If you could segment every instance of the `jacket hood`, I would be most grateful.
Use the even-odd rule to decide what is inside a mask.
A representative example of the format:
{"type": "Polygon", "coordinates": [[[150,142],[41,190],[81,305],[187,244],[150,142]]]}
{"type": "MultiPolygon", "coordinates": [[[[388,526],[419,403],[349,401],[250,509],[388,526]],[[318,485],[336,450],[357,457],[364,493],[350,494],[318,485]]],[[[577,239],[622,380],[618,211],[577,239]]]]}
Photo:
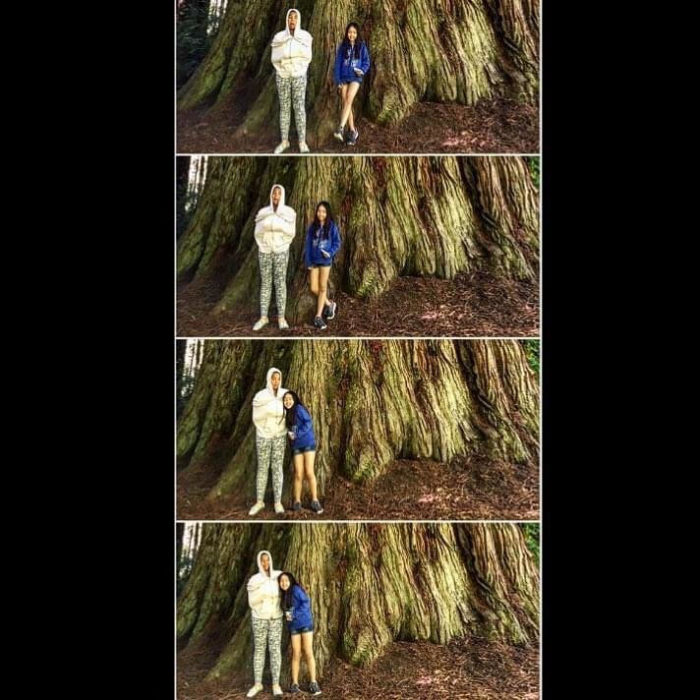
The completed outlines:
{"type": "Polygon", "coordinates": [[[268,550],[260,550],[257,555],[257,562],[259,574],[264,576],[268,576],[263,568],[261,560],[263,554],[268,554],[270,564],[269,569],[271,575],[274,570],[273,565],[273,560],[271,554],[268,550]]]}
{"type": "Polygon", "coordinates": [[[275,188],[280,188],[281,192],[280,200],[277,207],[278,211],[283,209],[285,206],[285,200],[286,194],[284,186],[280,184],[273,184],[270,191],[270,206],[274,211],[274,207],[272,199],[273,192],[275,188]]]}
{"type": "Polygon", "coordinates": [[[295,29],[295,33],[303,28],[301,22],[302,18],[301,13],[298,9],[294,8],[290,8],[287,12],[285,20],[285,31],[290,35],[289,24],[289,15],[293,12],[297,13],[297,25],[295,29]]]}
{"type": "Polygon", "coordinates": [[[272,367],[267,371],[266,382],[266,387],[274,396],[274,392],[271,381],[272,375],[275,373],[279,373],[280,377],[280,384],[278,390],[282,388],[282,380],[283,378],[282,373],[278,368],[272,367]]]}

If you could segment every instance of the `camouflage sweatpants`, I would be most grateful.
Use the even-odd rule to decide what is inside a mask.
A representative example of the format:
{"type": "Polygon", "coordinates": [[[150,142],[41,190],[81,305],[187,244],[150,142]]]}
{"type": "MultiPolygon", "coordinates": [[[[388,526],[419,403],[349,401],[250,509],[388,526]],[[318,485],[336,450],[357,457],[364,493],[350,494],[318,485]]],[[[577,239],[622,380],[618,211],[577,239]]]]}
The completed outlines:
{"type": "Polygon", "coordinates": [[[262,684],[263,671],[265,663],[266,647],[269,649],[272,680],[273,684],[279,684],[281,667],[281,644],[283,624],[283,618],[267,620],[252,618],[254,647],[254,671],[255,683],[262,684]]]}
{"type": "Polygon", "coordinates": [[[276,81],[280,106],[280,129],[282,142],[288,140],[291,114],[291,109],[293,105],[297,134],[300,142],[305,142],[306,130],[305,97],[307,80],[306,73],[305,75],[289,78],[282,78],[276,74],[276,81]]]}
{"type": "Polygon", "coordinates": [[[267,317],[272,293],[272,287],[274,282],[277,309],[279,318],[284,317],[287,298],[286,279],[289,251],[279,253],[266,253],[258,252],[261,281],[260,300],[260,317],[267,317]]]}
{"type": "Polygon", "coordinates": [[[286,443],[286,433],[279,437],[267,439],[256,434],[257,464],[256,493],[257,501],[263,501],[267,487],[268,477],[268,470],[272,470],[272,480],[275,503],[281,503],[283,479],[283,466],[286,443]]]}

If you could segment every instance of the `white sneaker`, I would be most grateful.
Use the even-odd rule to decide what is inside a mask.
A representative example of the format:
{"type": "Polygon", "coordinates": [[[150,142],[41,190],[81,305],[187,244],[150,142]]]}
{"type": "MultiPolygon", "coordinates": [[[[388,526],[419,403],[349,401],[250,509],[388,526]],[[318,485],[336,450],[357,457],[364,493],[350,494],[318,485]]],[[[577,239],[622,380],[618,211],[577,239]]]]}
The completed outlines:
{"type": "Polygon", "coordinates": [[[255,696],[260,692],[263,690],[263,686],[260,684],[255,684],[248,692],[246,696],[247,698],[251,698],[255,696]]]}
{"type": "Polygon", "coordinates": [[[282,689],[280,685],[278,683],[277,685],[273,685],[272,688],[273,696],[278,697],[282,697],[284,694],[282,689]]]}
{"type": "Polygon", "coordinates": [[[259,512],[263,510],[265,506],[264,502],[256,502],[256,504],[250,509],[248,514],[251,516],[257,515],[259,512]]]}
{"type": "Polygon", "coordinates": [[[283,514],[285,511],[284,506],[280,503],[275,503],[274,505],[274,509],[276,514],[283,514]]]}
{"type": "Polygon", "coordinates": [[[311,152],[306,142],[304,141],[305,142],[300,142],[299,147],[300,153],[307,153],[311,152]]]}
{"type": "Polygon", "coordinates": [[[289,328],[289,324],[287,322],[285,318],[280,318],[278,321],[279,328],[282,330],[285,330],[289,328]]]}
{"type": "Polygon", "coordinates": [[[279,154],[285,151],[285,150],[289,148],[290,144],[288,140],[285,140],[280,143],[274,150],[273,154],[279,154]]]}
{"type": "Polygon", "coordinates": [[[262,317],[254,324],[253,329],[253,331],[258,331],[268,324],[270,320],[266,317],[262,317]]]}

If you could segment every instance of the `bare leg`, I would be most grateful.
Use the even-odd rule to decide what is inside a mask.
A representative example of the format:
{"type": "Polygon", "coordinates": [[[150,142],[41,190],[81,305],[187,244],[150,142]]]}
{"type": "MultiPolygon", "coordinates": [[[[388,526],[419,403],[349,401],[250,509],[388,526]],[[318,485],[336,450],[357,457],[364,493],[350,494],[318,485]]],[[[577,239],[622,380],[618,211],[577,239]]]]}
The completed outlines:
{"type": "MultiPolygon", "coordinates": [[[[310,682],[316,682],[316,667],[313,652],[313,632],[307,632],[297,636],[301,636],[304,655],[310,678],[309,677],[310,682]]],[[[298,673],[298,666],[297,671],[298,673]]]]}
{"type": "Polygon", "coordinates": [[[315,455],[315,451],[303,452],[304,462],[304,470],[307,481],[308,481],[312,500],[318,500],[317,493],[317,483],[314,471],[315,455]]]}
{"type": "Polygon", "coordinates": [[[318,274],[318,286],[317,309],[316,316],[321,316],[324,307],[326,303],[327,295],[327,284],[331,266],[317,268],[318,274]]]}
{"type": "Polygon", "coordinates": [[[347,121],[352,109],[352,104],[361,84],[353,82],[348,85],[346,95],[343,104],[343,109],[341,116],[340,124],[344,126],[347,121]]]}
{"type": "Polygon", "coordinates": [[[292,683],[298,685],[299,673],[302,651],[302,644],[301,635],[291,635],[292,655],[291,671],[292,679],[292,683]]]}
{"type": "Polygon", "coordinates": [[[298,454],[293,456],[294,470],[293,495],[295,503],[301,501],[302,484],[304,469],[304,458],[303,454],[298,454]]]}
{"type": "Polygon", "coordinates": [[[341,124],[344,125],[342,121],[342,115],[344,107],[346,103],[347,98],[348,84],[342,84],[340,92],[341,100],[341,124]]]}
{"type": "Polygon", "coordinates": [[[309,278],[310,290],[313,295],[318,295],[319,291],[319,268],[312,268],[309,272],[309,278]]]}

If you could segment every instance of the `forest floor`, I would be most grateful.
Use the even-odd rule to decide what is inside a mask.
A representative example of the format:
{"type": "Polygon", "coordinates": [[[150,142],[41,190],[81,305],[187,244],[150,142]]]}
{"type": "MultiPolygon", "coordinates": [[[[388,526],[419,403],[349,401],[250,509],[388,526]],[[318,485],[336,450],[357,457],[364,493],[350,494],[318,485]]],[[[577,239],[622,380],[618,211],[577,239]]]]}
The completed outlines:
{"type": "MultiPolygon", "coordinates": [[[[286,510],[281,516],[274,513],[271,495],[267,500],[267,507],[253,519],[260,520],[466,520],[476,519],[534,520],[539,518],[539,473],[537,464],[514,464],[482,457],[458,457],[447,463],[428,460],[396,460],[382,476],[367,484],[355,484],[340,476],[333,478],[327,488],[326,497],[321,501],[325,511],[319,516],[308,508],[308,499],[303,499],[304,509],[298,514],[291,510],[291,498],[284,499],[286,510]]],[[[252,483],[250,493],[241,492],[212,500],[205,498],[215,483],[204,483],[202,474],[185,470],[178,475],[177,492],[177,515],[179,519],[204,520],[228,519],[235,520],[249,520],[248,511],[254,501],[252,483]]],[[[285,482],[291,478],[290,468],[288,464],[285,470],[285,482]]]]}
{"type": "MultiPolygon", "coordinates": [[[[539,124],[538,107],[502,98],[481,102],[474,106],[425,102],[416,104],[409,114],[397,124],[381,126],[361,117],[355,121],[360,134],[356,147],[337,142],[330,132],[318,140],[308,133],[307,142],[313,153],[360,154],[431,153],[506,153],[535,154],[539,152],[539,124]]],[[[228,108],[190,110],[178,114],[177,133],[177,149],[179,154],[222,153],[238,154],[251,153],[271,153],[279,142],[277,114],[271,115],[269,125],[257,134],[240,135],[236,133],[245,116],[239,105],[235,104],[228,108]]],[[[290,138],[292,146],[286,153],[298,153],[298,145],[293,132],[290,138]]]]}
{"type": "MultiPolygon", "coordinates": [[[[443,646],[424,642],[393,642],[385,653],[368,668],[358,668],[339,660],[333,661],[321,681],[322,697],[349,700],[416,698],[488,700],[537,700],[539,696],[539,661],[537,647],[523,648],[473,637],[453,641],[443,646]]],[[[244,697],[253,680],[247,675],[225,681],[205,681],[204,677],[215,660],[210,654],[190,654],[186,648],[178,655],[177,672],[177,700],[237,700],[244,697]]],[[[265,682],[265,688],[257,698],[272,698],[271,686],[265,682]]],[[[300,688],[304,691],[309,687],[303,681],[300,688]]],[[[286,692],[284,697],[294,697],[286,692]]]]}
{"type": "Polygon", "coordinates": [[[336,318],[328,322],[328,329],[320,332],[311,326],[311,319],[286,331],[279,331],[275,317],[271,316],[271,323],[260,332],[254,333],[251,327],[259,317],[255,309],[213,313],[220,296],[222,285],[205,281],[196,281],[178,287],[177,316],[177,331],[179,336],[201,337],[218,336],[234,337],[269,336],[291,337],[320,335],[346,337],[370,336],[374,337],[483,336],[533,337],[539,335],[539,284],[530,282],[495,278],[485,273],[475,273],[471,275],[460,274],[453,281],[424,277],[401,277],[394,280],[388,290],[376,297],[363,300],[338,291],[332,298],[339,304],[336,318]]]}

